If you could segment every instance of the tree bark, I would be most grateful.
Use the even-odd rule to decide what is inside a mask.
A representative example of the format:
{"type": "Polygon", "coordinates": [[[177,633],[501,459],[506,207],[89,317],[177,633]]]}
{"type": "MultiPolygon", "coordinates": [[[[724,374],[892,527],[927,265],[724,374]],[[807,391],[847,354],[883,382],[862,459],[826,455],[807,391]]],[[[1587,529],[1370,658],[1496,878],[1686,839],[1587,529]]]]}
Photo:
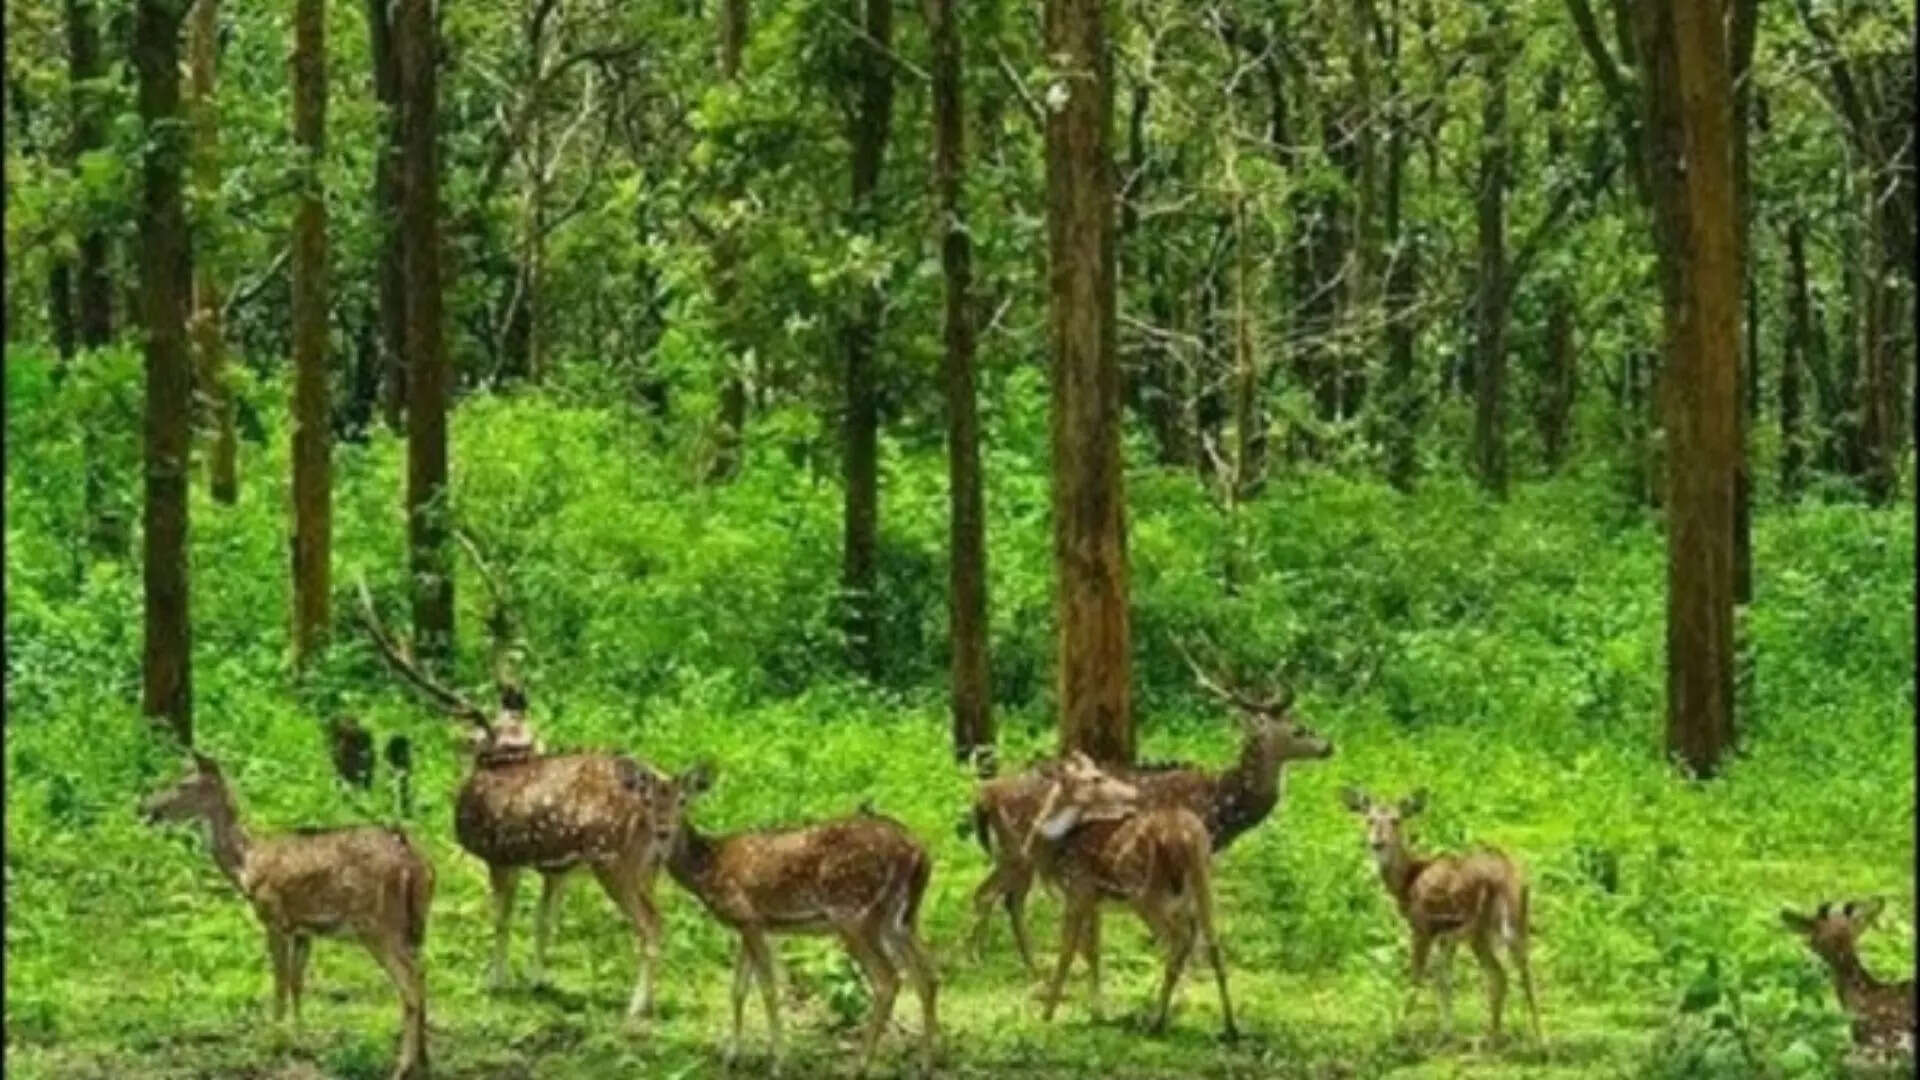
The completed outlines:
{"type": "Polygon", "coordinates": [[[1694,776],[1712,776],[1734,744],[1734,500],[1739,451],[1737,383],[1740,275],[1737,201],[1732,168],[1731,85],[1720,4],[1681,0],[1643,4],[1637,14],[1647,85],[1648,164],[1661,257],[1662,292],[1668,332],[1663,390],[1668,444],[1668,627],[1667,748],[1694,776]]]}
{"type": "MultiPolygon", "coordinates": [[[[740,335],[736,332],[738,315],[739,241],[732,223],[721,224],[712,247],[714,304],[727,365],[721,388],[716,429],[716,452],[707,477],[713,483],[731,479],[738,472],[747,404],[747,386],[740,367],[745,361],[740,335]]],[[[720,7],[719,74],[722,81],[737,84],[748,24],[747,0],[722,0],[720,7]]],[[[723,201],[729,206],[740,197],[745,161],[727,161],[723,189],[723,201]]]]}
{"type": "MultiPolygon", "coordinates": [[[[862,285],[845,331],[846,440],[843,587],[847,605],[847,634],[854,666],[872,677],[880,672],[876,597],[878,405],[874,361],[884,297],[875,286],[862,285]]],[[[859,100],[852,130],[852,219],[855,229],[873,237],[879,230],[874,200],[891,124],[893,85],[891,58],[892,0],[865,0],[865,36],[857,69],[859,100]]]]}
{"type": "Polygon", "coordinates": [[[1052,93],[1061,104],[1047,113],[1045,130],[1051,383],[1052,502],[1058,645],[1058,688],[1063,750],[1082,750],[1100,761],[1130,764],[1134,751],[1131,716],[1127,549],[1120,437],[1120,376],[1116,358],[1115,241],[1111,147],[1112,79],[1102,0],[1046,0],[1043,22],[1045,54],[1059,64],[1052,93]]]}
{"type": "Polygon", "coordinates": [[[388,11],[393,0],[365,0],[375,97],[384,106],[379,129],[381,143],[377,157],[372,197],[375,224],[380,240],[378,268],[378,336],[382,358],[382,413],[390,432],[403,433],[408,399],[407,374],[407,300],[400,216],[402,212],[403,110],[399,62],[394,41],[394,26],[388,11]]]}
{"type": "Polygon", "coordinates": [[[1417,472],[1416,431],[1419,419],[1419,402],[1415,379],[1414,338],[1414,294],[1417,278],[1417,246],[1405,219],[1404,200],[1409,110],[1402,97],[1401,38],[1401,8],[1398,0],[1390,4],[1388,73],[1389,97],[1385,210],[1385,227],[1391,253],[1386,285],[1388,355],[1386,391],[1392,424],[1387,434],[1388,480],[1400,492],[1412,492],[1417,472]]]}
{"type": "Polygon", "coordinates": [[[187,9],[183,0],[137,0],[133,48],[140,115],[144,126],[143,191],[140,221],[141,294],[147,331],[145,347],[146,403],[145,450],[143,712],[169,726],[184,745],[192,745],[192,692],[188,533],[189,527],[188,487],[192,375],[184,322],[190,267],[182,178],[187,146],[181,125],[180,30],[187,9]]]}
{"type": "Polygon", "coordinates": [[[1551,471],[1559,469],[1566,461],[1573,404],[1577,393],[1577,365],[1573,334],[1573,300],[1571,288],[1564,281],[1556,281],[1550,288],[1547,333],[1547,363],[1541,390],[1540,430],[1546,467],[1551,471]]]}
{"type": "MultiPolygon", "coordinates": [[[[65,0],[73,119],[72,152],[75,159],[104,146],[104,132],[99,99],[101,88],[97,82],[105,76],[94,0],[65,0]]],[[[109,270],[109,243],[107,233],[90,214],[80,244],[76,288],[79,340],[83,348],[98,349],[112,341],[112,283],[109,270]]]]}
{"type": "MultiPolygon", "coordinates": [[[[237,499],[237,450],[233,404],[225,370],[226,362],[221,323],[222,290],[209,253],[202,251],[193,260],[191,335],[194,342],[197,377],[213,438],[208,460],[209,491],[215,502],[230,505],[237,499]]],[[[209,194],[219,187],[218,107],[215,98],[218,0],[196,0],[189,15],[188,32],[195,185],[209,194]]]]}
{"type": "Polygon", "coordinates": [[[1790,502],[1796,501],[1802,489],[1806,450],[1803,428],[1802,372],[1808,366],[1813,343],[1806,259],[1804,221],[1797,215],[1788,222],[1787,240],[1788,270],[1787,293],[1789,323],[1779,376],[1779,400],[1782,449],[1780,484],[1783,498],[1790,502]]]}
{"type": "Polygon", "coordinates": [[[953,740],[956,757],[966,761],[977,748],[991,748],[996,741],[991,710],[984,519],[974,365],[974,330],[972,320],[971,248],[963,199],[965,162],[962,34],[953,0],[927,0],[932,59],[936,183],[943,221],[942,258],[945,280],[945,367],[950,517],[949,613],[950,617],[953,740]]]}
{"type": "Polygon", "coordinates": [[[394,44],[401,78],[403,167],[400,228],[403,241],[406,305],[408,468],[406,495],[414,638],[423,655],[439,659],[450,656],[454,627],[453,584],[446,551],[448,472],[446,416],[446,357],[443,338],[443,304],[440,262],[436,52],[433,0],[395,0],[394,44]]]}
{"type": "Polygon", "coordinates": [[[1474,370],[1476,393],[1474,452],[1480,484],[1492,497],[1504,499],[1507,491],[1507,463],[1505,441],[1506,316],[1509,285],[1505,216],[1509,166],[1507,111],[1508,41],[1503,10],[1494,8],[1489,21],[1485,95],[1483,102],[1477,206],[1479,266],[1474,370]]]}
{"type": "Polygon", "coordinates": [[[325,148],[325,122],[328,87],[324,0],[297,0],[294,16],[294,133],[299,149],[301,190],[296,203],[293,226],[292,295],[295,369],[293,455],[293,648],[296,667],[302,667],[323,645],[330,623],[330,404],[327,317],[329,302],[326,217],[321,171],[325,148]]]}
{"type": "Polygon", "coordinates": [[[1735,392],[1746,399],[1746,409],[1736,409],[1736,434],[1740,448],[1736,463],[1733,537],[1735,604],[1750,604],[1754,592],[1751,541],[1751,470],[1748,432],[1757,404],[1758,375],[1757,334],[1758,310],[1751,241],[1752,191],[1750,138],[1752,90],[1751,69],[1757,41],[1757,0],[1731,0],[1732,18],[1728,39],[1730,74],[1732,82],[1732,163],[1737,221],[1737,257],[1745,307],[1744,345],[1740,351],[1735,392]]]}

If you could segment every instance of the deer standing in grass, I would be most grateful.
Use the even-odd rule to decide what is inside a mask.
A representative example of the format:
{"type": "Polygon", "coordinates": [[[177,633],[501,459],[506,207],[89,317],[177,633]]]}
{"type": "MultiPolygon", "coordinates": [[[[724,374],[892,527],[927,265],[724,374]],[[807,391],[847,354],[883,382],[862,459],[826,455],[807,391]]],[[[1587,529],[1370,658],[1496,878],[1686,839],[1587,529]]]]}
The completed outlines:
{"type": "Polygon", "coordinates": [[[1462,937],[1468,941],[1484,972],[1490,1009],[1490,1033],[1498,1040],[1507,979],[1493,947],[1497,935],[1518,972],[1536,1042],[1541,1039],[1539,1017],[1528,961],[1530,890],[1520,866],[1499,850],[1485,849],[1464,855],[1415,856],[1408,848],[1403,824],[1424,809],[1427,794],[1422,790],[1396,804],[1375,801],[1362,790],[1343,788],[1343,805],[1363,819],[1365,839],[1384,885],[1411,931],[1411,995],[1425,979],[1430,949],[1439,944],[1437,986],[1444,1030],[1452,1033],[1451,970],[1454,951],[1462,937]]]}
{"type": "Polygon", "coordinates": [[[1166,966],[1151,1030],[1164,1030],[1174,989],[1198,938],[1202,939],[1218,985],[1225,1038],[1237,1038],[1224,966],[1212,920],[1209,836],[1199,816],[1183,806],[1143,808],[1137,786],[1109,775],[1078,751],[1054,771],[1034,823],[1022,842],[1023,852],[1063,894],[1062,943],[1054,973],[1044,992],[1042,1016],[1050,1020],[1075,953],[1084,954],[1090,970],[1093,1012],[1100,1013],[1100,978],[1097,912],[1101,902],[1126,901],[1143,920],[1166,953],[1166,966]]]}
{"type": "Polygon", "coordinates": [[[174,786],[146,800],[143,810],[148,824],[199,819],[208,822],[214,862],[250,904],[264,930],[275,983],[274,1018],[283,1019],[290,998],[294,1022],[298,1026],[311,938],[317,936],[350,937],[368,949],[393,981],[402,1003],[401,1042],[394,1080],[427,1075],[425,1000],[422,947],[434,888],[434,871],[404,831],[386,826],[358,826],[253,838],[241,823],[235,799],[215,760],[195,751],[192,771],[174,786]]]}
{"type": "Polygon", "coordinates": [[[629,1022],[653,1011],[662,922],[653,901],[654,881],[677,822],[668,778],[642,763],[618,754],[544,754],[526,721],[526,698],[495,663],[501,705],[495,716],[428,676],[381,626],[362,582],[362,623],[391,666],[407,681],[447,711],[474,724],[472,767],[455,800],[455,833],[462,847],[487,864],[494,910],[494,939],[489,980],[496,990],[506,985],[508,928],[521,871],[530,867],[542,875],[543,890],[537,914],[533,982],[544,984],[553,923],[568,875],[583,867],[590,869],[604,891],[633,925],[640,968],[626,1011],[629,1022]]]}
{"type": "Polygon", "coordinates": [[[781,1031],[774,963],[767,937],[774,934],[829,934],[836,935],[871,983],[874,1005],[856,1069],[864,1074],[893,1009],[904,968],[923,1009],[922,1068],[931,1071],[937,1027],[936,1014],[937,975],[917,932],[918,911],[930,876],[931,861],[923,846],[899,822],[864,807],[854,816],[807,825],[709,835],[689,823],[684,807],[711,786],[711,768],[703,763],[671,783],[679,801],[678,827],[667,861],[668,873],[718,920],[740,936],[730,997],[732,1025],[724,1056],[730,1065],[738,1052],[744,1004],[751,982],[758,979],[769,1024],[773,1072],[781,1067],[781,1031]]]}
{"type": "MultiPolygon", "coordinates": [[[[1304,725],[1292,712],[1293,692],[1287,685],[1270,686],[1260,697],[1232,687],[1203,669],[1182,646],[1180,650],[1200,686],[1232,708],[1239,719],[1243,738],[1238,762],[1226,770],[1210,771],[1188,763],[1164,763],[1115,770],[1115,775],[1138,787],[1142,806],[1182,806],[1199,816],[1209,836],[1211,852],[1220,852],[1275,811],[1284,795],[1287,762],[1324,759],[1333,754],[1334,746],[1304,725]]],[[[971,817],[977,841],[995,862],[992,870],[973,895],[974,924],[970,936],[971,950],[977,957],[982,950],[996,897],[1004,904],[1022,961],[1030,971],[1035,970],[1024,921],[1024,902],[1035,870],[1022,851],[1051,781],[1051,763],[1025,773],[988,780],[977,787],[971,817]]]]}
{"type": "Polygon", "coordinates": [[[1852,1038],[1858,1047],[1871,1054],[1912,1054],[1914,1050],[1915,990],[1912,978],[1896,983],[1881,983],[1866,971],[1857,954],[1857,937],[1874,923],[1885,905],[1881,898],[1824,904],[1811,916],[1784,909],[1779,916],[1786,927],[1801,936],[1830,969],[1841,1006],[1851,1018],[1852,1038]]]}

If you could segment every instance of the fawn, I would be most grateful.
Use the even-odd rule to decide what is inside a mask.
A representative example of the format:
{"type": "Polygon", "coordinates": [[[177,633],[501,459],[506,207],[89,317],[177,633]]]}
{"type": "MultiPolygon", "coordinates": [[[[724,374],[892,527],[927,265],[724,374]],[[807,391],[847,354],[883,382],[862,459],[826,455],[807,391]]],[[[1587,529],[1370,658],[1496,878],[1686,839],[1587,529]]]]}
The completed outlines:
{"type": "Polygon", "coordinates": [[[766,937],[771,934],[834,934],[872,984],[873,1006],[857,1068],[863,1074],[891,1015],[903,967],[923,1007],[922,1067],[931,1071],[936,1033],[937,976],[917,932],[918,912],[932,867],[925,849],[901,823],[864,807],[854,816],[808,825],[710,835],[692,826],[684,808],[711,786],[712,767],[702,763],[673,780],[678,826],[667,860],[668,873],[720,922],[740,935],[731,988],[731,1032],[724,1054],[729,1065],[738,1052],[744,1003],[751,981],[758,979],[769,1024],[773,1073],[781,1068],[781,1033],[774,961],[766,937]]]}
{"type": "Polygon", "coordinates": [[[402,829],[381,826],[358,826],[253,838],[241,824],[233,794],[214,759],[194,751],[192,772],[171,788],[148,799],[143,808],[148,823],[204,819],[209,825],[213,858],[220,869],[248,901],[265,930],[275,985],[274,1018],[283,1019],[289,997],[297,1026],[310,943],[313,936],[353,937],[372,953],[395,984],[402,1004],[402,1036],[394,1080],[424,1076],[427,1070],[425,1002],[422,947],[434,886],[434,870],[402,829]]]}
{"type": "Polygon", "coordinates": [[[527,699],[495,663],[501,703],[495,716],[426,674],[382,628],[361,581],[361,622],[392,668],[445,710],[474,724],[469,741],[473,764],[455,800],[455,833],[463,848],[487,863],[494,911],[494,936],[489,981],[496,989],[506,985],[508,928],[521,871],[529,866],[542,874],[543,890],[537,915],[533,980],[544,984],[552,926],[567,876],[584,865],[633,926],[640,966],[626,1012],[629,1022],[653,1011],[662,922],[652,899],[657,871],[677,825],[668,778],[640,762],[613,754],[545,754],[526,719],[527,699]]]}
{"type": "MultiPolygon", "coordinates": [[[[1243,737],[1239,758],[1234,766],[1215,773],[1187,763],[1168,763],[1115,770],[1115,775],[1137,786],[1144,806],[1183,806],[1201,817],[1214,853],[1225,850],[1236,838],[1265,820],[1281,802],[1285,789],[1284,766],[1290,761],[1325,759],[1335,751],[1332,744],[1308,728],[1292,712],[1293,690],[1282,685],[1256,697],[1206,672],[1181,645],[1180,650],[1200,686],[1236,710],[1243,737]]],[[[1051,784],[1051,763],[1026,773],[988,780],[977,787],[971,817],[977,841],[995,862],[992,870],[973,895],[974,922],[969,938],[973,955],[981,954],[996,896],[1003,902],[1023,964],[1032,972],[1034,965],[1024,921],[1024,900],[1030,888],[1034,869],[1022,854],[1023,841],[1051,784]]]]}
{"type": "Polygon", "coordinates": [[[1913,979],[1884,984],[1871,976],[1860,961],[1856,946],[1859,935],[1874,923],[1885,905],[1881,898],[1823,904],[1810,916],[1783,909],[1779,915],[1785,926],[1802,937],[1830,969],[1841,1006],[1852,1019],[1852,1037],[1859,1047],[1870,1052],[1910,1054],[1914,1049],[1915,995],[1913,979]]]}
{"type": "Polygon", "coordinates": [[[1396,804],[1377,802],[1361,790],[1344,787],[1341,794],[1345,807],[1363,818],[1366,843],[1378,867],[1381,880],[1411,930],[1412,994],[1425,979],[1429,950],[1437,941],[1440,947],[1437,984],[1444,1029],[1451,1034],[1451,962],[1460,937],[1467,938],[1486,977],[1492,1038],[1499,1039],[1506,978],[1492,944],[1497,932],[1519,974],[1535,1040],[1540,1041],[1540,1023],[1528,961],[1530,889],[1518,864],[1498,850],[1487,849],[1464,855],[1413,856],[1407,845],[1402,825],[1425,807],[1424,788],[1396,804]]]}
{"type": "Polygon", "coordinates": [[[1078,751],[1056,771],[1023,846],[1043,875],[1063,893],[1062,942],[1058,963],[1044,992],[1042,1016],[1050,1021],[1075,952],[1083,953],[1090,969],[1093,1013],[1101,1011],[1097,912],[1102,901],[1126,901],[1166,951],[1166,967],[1151,1030],[1164,1030],[1173,992],[1191,954],[1196,936],[1202,938],[1219,990],[1225,1038],[1237,1038],[1224,965],[1213,926],[1210,880],[1210,840],[1199,816],[1183,806],[1142,807],[1138,787],[1108,774],[1078,751]]]}

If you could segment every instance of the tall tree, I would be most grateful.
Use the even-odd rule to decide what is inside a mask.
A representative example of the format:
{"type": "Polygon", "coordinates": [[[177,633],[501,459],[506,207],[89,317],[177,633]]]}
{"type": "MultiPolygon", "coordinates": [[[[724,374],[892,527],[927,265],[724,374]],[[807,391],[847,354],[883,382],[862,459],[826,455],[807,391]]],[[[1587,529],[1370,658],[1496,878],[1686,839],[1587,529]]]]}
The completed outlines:
{"type": "MultiPolygon", "coordinates": [[[[738,230],[730,219],[718,226],[712,246],[714,308],[721,325],[720,337],[727,347],[726,366],[720,393],[715,456],[709,470],[710,481],[728,480],[738,471],[747,403],[747,387],[741,366],[744,362],[742,343],[733,330],[738,324],[737,300],[740,256],[738,230]]],[[[749,26],[748,0],[722,0],[719,10],[719,74],[721,81],[738,86],[741,61],[749,26]]],[[[723,200],[729,210],[739,198],[747,163],[736,159],[724,163],[723,200]]]]}
{"type": "Polygon", "coordinates": [[[932,56],[935,173],[943,225],[942,258],[945,281],[945,387],[949,473],[950,537],[949,589],[953,734],[956,755],[964,760],[976,748],[991,748],[994,743],[987,627],[986,552],[975,379],[971,249],[964,199],[965,157],[962,35],[953,0],[927,0],[932,56]]]}
{"type": "Polygon", "coordinates": [[[453,583],[447,557],[448,472],[446,414],[446,360],[440,268],[437,60],[434,0],[396,0],[394,35],[401,83],[402,133],[401,221],[406,309],[408,467],[406,492],[414,638],[429,655],[444,657],[451,651],[453,630],[453,583]]]}
{"type": "Polygon", "coordinates": [[[1052,502],[1058,661],[1058,693],[1064,749],[1080,749],[1101,760],[1130,763],[1135,753],[1131,715],[1127,546],[1120,436],[1120,379],[1116,351],[1116,262],[1111,147],[1112,76],[1102,0],[1046,0],[1043,23],[1044,52],[1055,64],[1045,130],[1048,253],[1048,332],[1051,367],[1052,502]]]}
{"type": "Polygon", "coordinates": [[[298,0],[294,11],[293,103],[300,186],[293,222],[292,292],[295,379],[293,448],[293,644],[296,666],[304,663],[321,645],[329,624],[331,526],[330,499],[330,404],[327,317],[329,291],[326,216],[321,170],[324,155],[327,82],[325,0],[298,0]]]}
{"type": "Polygon", "coordinates": [[[138,109],[145,130],[140,220],[140,294],[144,310],[146,396],[145,459],[143,712],[168,724],[183,743],[192,744],[192,696],[188,550],[191,387],[192,376],[184,322],[190,266],[182,177],[187,147],[181,123],[180,33],[189,0],[137,0],[132,53],[138,80],[138,109]]]}
{"type": "MultiPolygon", "coordinates": [[[[877,479],[878,396],[874,365],[885,296],[877,285],[861,284],[844,332],[846,413],[844,469],[845,485],[843,588],[848,606],[847,630],[855,665],[873,675],[878,673],[876,570],[878,500],[877,479]]],[[[890,130],[894,91],[891,55],[892,0],[865,0],[864,34],[857,50],[854,68],[858,97],[851,125],[852,160],[851,221],[855,232],[871,236],[878,234],[878,207],[875,196],[890,130]]]]}
{"type": "Polygon", "coordinates": [[[390,431],[402,432],[407,401],[407,331],[406,288],[401,225],[403,113],[399,59],[395,47],[391,0],[365,0],[375,97],[383,106],[372,196],[373,217],[380,241],[377,312],[379,350],[383,359],[381,385],[382,412],[390,431]]]}
{"type": "Polygon", "coordinates": [[[1796,500],[1801,490],[1806,451],[1803,423],[1802,374],[1809,365],[1813,342],[1808,281],[1804,222],[1796,209],[1787,226],[1787,270],[1788,328],[1778,380],[1780,429],[1782,446],[1780,481],[1782,497],[1789,501],[1796,500]]]}
{"type": "Polygon", "coordinates": [[[1504,10],[1498,5],[1490,7],[1485,38],[1485,84],[1483,92],[1479,174],[1476,195],[1479,258],[1476,297],[1474,454],[1481,487],[1497,498],[1505,498],[1507,483],[1504,394],[1506,374],[1506,331],[1509,288],[1505,216],[1509,170],[1507,69],[1511,43],[1504,10]]]}
{"type": "Polygon", "coordinates": [[[1389,7],[1387,61],[1388,80],[1386,184],[1384,202],[1386,239],[1390,247],[1386,286],[1388,353],[1385,394],[1391,419],[1387,437],[1389,482],[1402,493],[1413,489],[1417,467],[1415,439],[1419,418],[1420,399],[1414,380],[1415,299],[1419,246],[1413,229],[1408,226],[1405,202],[1407,147],[1412,110],[1403,95],[1402,17],[1400,0],[1391,0],[1389,7]]]}
{"type": "MultiPolygon", "coordinates": [[[[72,118],[71,155],[75,162],[105,145],[102,96],[105,89],[98,17],[93,0],[66,0],[65,9],[72,118]]],[[[79,346],[90,351],[106,347],[112,340],[113,286],[109,270],[110,240],[98,214],[88,210],[81,235],[75,277],[75,295],[79,346]]],[[[109,497],[109,481],[100,438],[89,424],[82,435],[83,499],[89,544],[96,555],[114,557],[124,554],[128,541],[126,520],[109,497]]]]}
{"type": "Polygon", "coordinates": [[[1643,1],[1636,11],[1639,45],[1646,72],[1646,164],[1655,220],[1666,331],[1664,386],[1668,457],[1667,747],[1694,775],[1712,776],[1734,741],[1733,663],[1734,653],[1734,489],[1739,451],[1737,378],[1740,283],[1737,206],[1732,157],[1732,94],[1728,53],[1719,4],[1687,0],[1643,1]]]}
{"type": "MultiPolygon", "coordinates": [[[[1728,37],[1730,76],[1733,87],[1732,114],[1732,161],[1737,217],[1737,248],[1744,305],[1745,332],[1740,352],[1737,383],[1749,403],[1757,401],[1758,373],[1758,301],[1751,242],[1753,205],[1751,165],[1752,65],[1757,43],[1757,0],[1730,0],[1732,16],[1728,37]]],[[[1736,605],[1750,603],[1754,594],[1751,540],[1751,465],[1749,454],[1750,405],[1735,416],[1740,450],[1735,466],[1734,583],[1736,605]]]]}
{"type": "MultiPolygon", "coordinates": [[[[211,252],[202,251],[193,261],[191,334],[194,344],[197,378],[213,438],[208,460],[209,491],[216,502],[231,505],[237,498],[237,444],[233,403],[225,369],[226,361],[221,322],[222,291],[211,252]]],[[[219,0],[196,0],[189,17],[188,40],[193,138],[194,182],[205,199],[218,190],[220,179],[218,108],[215,93],[219,0]]]]}

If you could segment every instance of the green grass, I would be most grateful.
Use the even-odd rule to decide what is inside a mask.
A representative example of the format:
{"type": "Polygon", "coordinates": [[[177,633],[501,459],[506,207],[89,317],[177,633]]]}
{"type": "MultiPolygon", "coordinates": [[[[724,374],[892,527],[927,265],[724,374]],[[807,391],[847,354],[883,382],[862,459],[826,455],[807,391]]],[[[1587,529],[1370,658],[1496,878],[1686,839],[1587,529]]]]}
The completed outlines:
{"type": "MultiPolygon", "coordinates": [[[[938,458],[895,449],[886,457],[883,677],[874,685],[847,676],[833,629],[838,497],[769,450],[732,488],[703,491],[622,412],[475,400],[455,420],[457,516],[480,532],[512,578],[526,627],[535,722],[550,745],[617,747],[672,769],[711,757],[720,774],[695,819],[715,830],[845,813],[865,799],[907,823],[935,855],[922,926],[942,971],[940,1073],[952,1076],[1818,1076],[1834,1072],[1846,1031],[1816,959],[1776,924],[1780,906],[1885,894],[1888,915],[1864,944],[1870,970],[1905,977],[1913,947],[1913,517],[1840,504],[1761,508],[1755,529],[1760,593],[1747,621],[1742,752],[1720,781],[1688,785],[1660,761],[1664,558],[1656,525],[1613,503],[1604,471],[1521,487],[1508,505],[1491,507],[1445,476],[1408,500],[1367,481],[1283,476],[1234,522],[1223,522],[1185,476],[1139,469],[1129,480],[1141,755],[1230,762],[1234,728],[1192,691],[1167,636],[1203,627],[1244,664],[1294,657],[1303,715],[1338,744],[1334,758],[1292,769],[1285,804],[1219,860],[1216,904],[1244,1040],[1223,1046],[1210,978],[1190,970],[1165,1036],[1137,1031],[1159,967],[1131,915],[1106,916],[1106,1020],[1092,1022],[1079,970],[1052,1025],[1043,1024],[1000,915],[982,963],[961,948],[985,856],[956,830],[970,787],[944,740],[944,490],[938,458]],[[1335,795],[1348,782],[1388,795],[1431,789],[1416,837],[1430,845],[1503,844],[1531,868],[1545,1044],[1478,1048],[1485,999],[1467,953],[1456,962],[1457,1043],[1442,1043],[1430,995],[1403,1018],[1405,936],[1335,795]]],[[[193,834],[142,828],[133,810],[178,764],[138,717],[139,569],[107,562],[74,572],[75,459],[54,433],[59,399],[38,400],[10,356],[8,477],[6,1001],[7,1062],[19,1077],[385,1076],[396,1040],[398,1004],[370,957],[342,943],[315,947],[303,1031],[273,1024],[262,935],[193,834]]],[[[638,1033],[619,1023],[635,967],[629,935],[590,879],[576,880],[563,907],[550,991],[484,991],[490,920],[483,867],[452,841],[450,800],[464,769],[454,728],[405,697],[350,628],[345,585],[360,571],[399,610],[399,447],[385,439],[337,455],[337,647],[300,687],[285,672],[285,439],[250,455],[241,506],[194,505],[197,724],[259,828],[354,821],[383,814],[388,800],[348,801],[329,777],[317,721],[342,709],[416,740],[417,835],[440,872],[428,937],[430,1047],[439,1076],[712,1075],[727,1025],[730,938],[664,876],[657,892],[667,918],[660,1016],[638,1033]]],[[[1028,432],[989,454],[995,672],[1005,762],[1051,750],[1046,488],[1028,432]]],[[[837,946],[784,942],[790,1076],[850,1065],[865,993],[837,946]]],[[[461,568],[462,672],[479,672],[484,588],[461,568]]],[[[904,989],[880,1062],[908,1066],[919,1006],[904,989]]],[[[523,883],[511,957],[522,982],[530,959],[536,883],[523,883]]],[[[1029,907],[1042,962],[1052,962],[1058,903],[1038,892],[1029,907]]],[[[747,1065],[762,1065],[766,1032],[756,997],[748,1006],[747,1065]]]]}

